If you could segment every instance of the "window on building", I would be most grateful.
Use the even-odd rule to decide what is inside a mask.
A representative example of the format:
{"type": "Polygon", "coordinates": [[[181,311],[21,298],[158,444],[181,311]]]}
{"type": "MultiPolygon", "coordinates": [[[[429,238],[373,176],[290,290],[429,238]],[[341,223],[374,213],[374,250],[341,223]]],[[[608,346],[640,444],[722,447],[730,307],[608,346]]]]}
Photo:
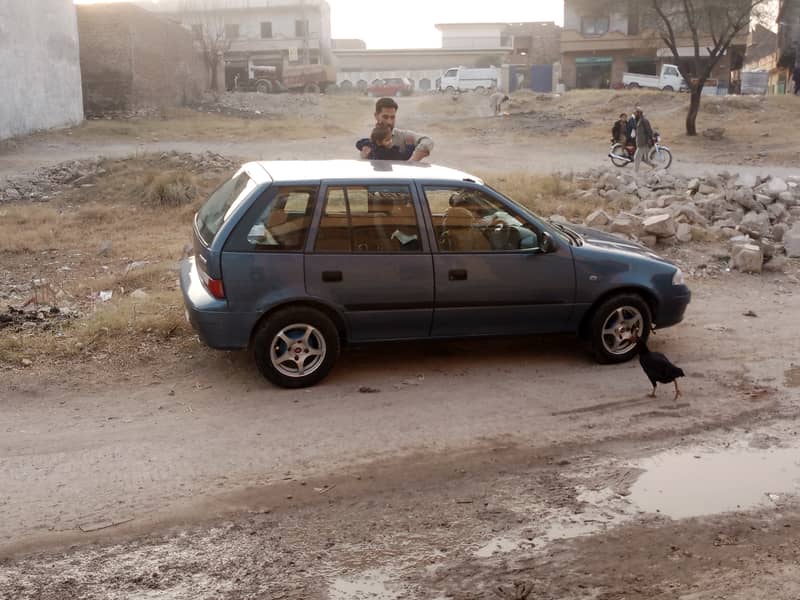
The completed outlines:
{"type": "Polygon", "coordinates": [[[225,24],[225,38],[229,40],[239,39],[239,24],[225,24]]]}
{"type": "Polygon", "coordinates": [[[272,38],[272,22],[261,22],[260,24],[261,34],[261,38],[272,38]]]}
{"type": "Polygon", "coordinates": [[[308,20],[295,20],[295,37],[304,37],[308,35],[309,28],[309,24],[308,20]]]}
{"type": "Polygon", "coordinates": [[[586,35],[602,35],[609,32],[609,19],[608,15],[603,17],[582,17],[581,22],[581,32],[586,35]]]}

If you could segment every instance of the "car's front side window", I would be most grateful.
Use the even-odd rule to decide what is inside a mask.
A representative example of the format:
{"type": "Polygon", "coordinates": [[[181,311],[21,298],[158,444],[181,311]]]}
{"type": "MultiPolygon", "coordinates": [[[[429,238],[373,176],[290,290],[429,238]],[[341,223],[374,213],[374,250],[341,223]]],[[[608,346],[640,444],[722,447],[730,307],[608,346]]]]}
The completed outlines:
{"type": "Polygon", "coordinates": [[[539,249],[539,236],[535,227],[521,215],[506,206],[495,198],[478,189],[456,186],[425,186],[424,191],[432,217],[438,248],[441,252],[495,252],[539,249]]]}
{"type": "Polygon", "coordinates": [[[314,248],[316,252],[353,253],[421,252],[420,231],[415,208],[409,187],[405,185],[353,185],[329,187],[325,196],[325,203],[314,248]]]}

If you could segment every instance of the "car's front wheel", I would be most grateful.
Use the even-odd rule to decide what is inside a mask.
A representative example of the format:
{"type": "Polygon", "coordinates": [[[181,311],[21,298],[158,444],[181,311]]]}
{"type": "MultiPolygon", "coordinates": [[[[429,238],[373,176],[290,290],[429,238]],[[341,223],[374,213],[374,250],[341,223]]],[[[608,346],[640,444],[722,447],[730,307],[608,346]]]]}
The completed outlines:
{"type": "Polygon", "coordinates": [[[329,373],[338,357],[340,349],[340,339],[335,325],[325,314],[312,308],[298,307],[280,310],[266,320],[258,329],[253,339],[253,344],[256,363],[263,376],[276,385],[286,388],[299,388],[311,386],[319,382],[329,373]]]}
{"type": "Polygon", "coordinates": [[[620,363],[629,360],[637,353],[638,339],[645,343],[650,333],[652,318],[649,306],[641,296],[634,294],[620,294],[605,301],[595,310],[590,325],[591,342],[596,359],[601,363],[620,363]]]}

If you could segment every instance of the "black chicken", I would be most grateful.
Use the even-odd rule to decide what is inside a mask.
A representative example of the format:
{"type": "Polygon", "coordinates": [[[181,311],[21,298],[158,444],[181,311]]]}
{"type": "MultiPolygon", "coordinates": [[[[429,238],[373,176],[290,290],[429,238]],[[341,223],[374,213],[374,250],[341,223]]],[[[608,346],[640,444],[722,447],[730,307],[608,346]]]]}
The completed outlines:
{"type": "Polygon", "coordinates": [[[675,394],[674,401],[676,402],[681,393],[678,386],[677,378],[685,376],[684,371],[680,368],[670,362],[664,354],[657,352],[652,352],[647,348],[646,343],[638,338],[633,338],[638,344],[639,362],[651,383],[653,387],[650,397],[655,397],[657,384],[660,383],[665,384],[674,383],[675,389],[675,394]]]}

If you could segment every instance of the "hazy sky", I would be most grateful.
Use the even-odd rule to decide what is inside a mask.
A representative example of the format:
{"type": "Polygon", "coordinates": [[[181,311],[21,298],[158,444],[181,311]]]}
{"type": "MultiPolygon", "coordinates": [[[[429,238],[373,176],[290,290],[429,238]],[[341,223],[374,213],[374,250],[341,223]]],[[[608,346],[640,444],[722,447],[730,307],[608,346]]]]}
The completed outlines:
{"type": "Polygon", "coordinates": [[[364,40],[369,48],[420,48],[441,47],[441,34],[433,25],[437,23],[498,22],[555,21],[558,25],[563,25],[563,0],[338,0],[328,0],[331,10],[332,34],[334,38],[358,38],[364,40]]]}
{"type": "MultiPolygon", "coordinates": [[[[337,38],[356,38],[364,40],[370,49],[393,48],[433,48],[441,46],[441,34],[433,25],[437,23],[497,22],[555,21],[559,25],[563,25],[563,0],[328,0],[331,10],[332,37],[337,38]]],[[[78,4],[110,0],[74,0],[78,4]]]]}

